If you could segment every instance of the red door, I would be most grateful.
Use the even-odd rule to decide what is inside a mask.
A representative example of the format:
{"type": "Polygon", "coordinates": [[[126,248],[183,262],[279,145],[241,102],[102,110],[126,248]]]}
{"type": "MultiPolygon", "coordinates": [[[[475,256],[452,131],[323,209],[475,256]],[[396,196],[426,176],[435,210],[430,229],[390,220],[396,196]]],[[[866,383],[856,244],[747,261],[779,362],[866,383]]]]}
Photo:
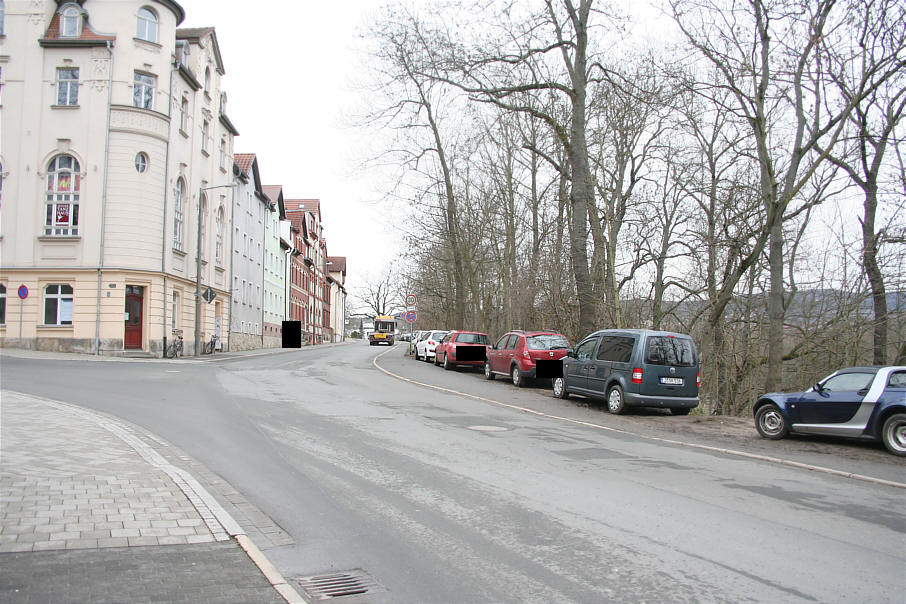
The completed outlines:
{"type": "Polygon", "coordinates": [[[125,310],[124,317],[125,321],[124,344],[125,349],[142,349],[142,319],[143,297],[143,288],[139,286],[126,286],[125,310]]]}

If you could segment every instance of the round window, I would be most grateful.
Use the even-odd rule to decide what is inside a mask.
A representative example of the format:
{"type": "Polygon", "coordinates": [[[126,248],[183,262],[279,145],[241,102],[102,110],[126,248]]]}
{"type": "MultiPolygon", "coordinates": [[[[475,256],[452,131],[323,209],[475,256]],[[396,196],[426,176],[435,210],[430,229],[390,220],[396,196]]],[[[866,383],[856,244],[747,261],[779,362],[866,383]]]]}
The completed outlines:
{"type": "Polygon", "coordinates": [[[148,164],[148,156],[143,152],[139,152],[135,157],[135,165],[136,169],[139,173],[143,173],[147,170],[148,164]]]}

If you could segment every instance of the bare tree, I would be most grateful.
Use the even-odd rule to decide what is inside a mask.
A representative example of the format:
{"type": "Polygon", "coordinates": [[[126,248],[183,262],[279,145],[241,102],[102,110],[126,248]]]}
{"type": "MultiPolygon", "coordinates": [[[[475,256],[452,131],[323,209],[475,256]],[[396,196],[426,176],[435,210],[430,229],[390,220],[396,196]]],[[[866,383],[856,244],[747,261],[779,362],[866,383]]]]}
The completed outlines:
{"type": "Polygon", "coordinates": [[[395,269],[391,268],[378,277],[372,277],[366,280],[365,284],[353,291],[353,297],[361,303],[360,308],[364,307],[375,316],[389,316],[404,308],[404,294],[399,287],[395,269]]]}
{"type": "MultiPolygon", "coordinates": [[[[860,97],[850,78],[835,74],[828,94],[838,94],[845,102],[854,106],[854,110],[849,117],[847,138],[837,148],[827,151],[830,160],[844,171],[863,193],[862,240],[862,264],[871,289],[874,314],[873,343],[873,363],[882,365],[887,363],[888,317],[887,294],[883,274],[878,261],[879,249],[890,235],[877,226],[879,195],[884,195],[882,178],[886,169],[885,155],[891,142],[895,144],[894,135],[906,112],[906,73],[900,72],[883,84],[860,97]]],[[[867,14],[889,14],[890,18],[864,19],[857,42],[865,57],[904,56],[906,52],[906,6],[898,2],[880,0],[872,2],[863,0],[859,3],[867,14]]],[[[903,194],[901,190],[892,192],[894,196],[903,194]]]]}
{"type": "Polygon", "coordinates": [[[903,58],[889,55],[867,56],[860,71],[849,68],[862,57],[854,52],[858,45],[836,46],[839,37],[850,37],[861,28],[849,25],[867,19],[860,6],[828,0],[803,0],[787,4],[756,0],[731,4],[717,0],[671,0],[672,14],[691,47],[715,67],[720,77],[708,90],[718,87],[732,92],[732,109],[748,123],[757,152],[764,221],[755,250],[767,246],[771,278],[768,297],[769,335],[765,389],[778,390],[782,385],[784,291],[784,220],[800,215],[807,208],[793,205],[815,171],[828,158],[818,148],[832,149],[856,103],[903,67],[903,58]],[[823,97],[823,84],[831,71],[853,76],[849,86],[853,96],[848,102],[836,103],[823,97]]]}

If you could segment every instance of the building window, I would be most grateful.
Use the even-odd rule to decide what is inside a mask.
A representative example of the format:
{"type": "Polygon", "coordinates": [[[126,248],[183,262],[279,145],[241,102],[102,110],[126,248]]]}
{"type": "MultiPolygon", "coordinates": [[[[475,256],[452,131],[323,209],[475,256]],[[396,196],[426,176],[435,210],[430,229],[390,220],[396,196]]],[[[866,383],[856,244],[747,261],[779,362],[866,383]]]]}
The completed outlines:
{"type": "Polygon", "coordinates": [[[178,294],[175,290],[172,294],[171,327],[173,330],[177,329],[178,324],[178,320],[179,300],[178,294]]]}
{"type": "Polygon", "coordinates": [[[0,36],[4,35],[5,31],[4,29],[5,13],[5,2],[2,0],[0,0],[0,36]]]}
{"type": "Polygon", "coordinates": [[[181,101],[180,110],[180,130],[183,132],[188,132],[188,124],[189,104],[187,98],[183,97],[181,101]]]}
{"type": "Polygon", "coordinates": [[[219,207],[216,216],[215,247],[215,257],[218,264],[222,264],[223,260],[223,245],[224,211],[223,207],[219,207]]]}
{"type": "Polygon", "coordinates": [[[203,122],[202,131],[202,135],[201,148],[203,152],[208,153],[208,144],[209,132],[210,128],[209,121],[205,119],[203,122]]]}
{"type": "Polygon", "coordinates": [[[79,71],[79,68],[57,68],[57,106],[78,106],[79,71]]]}
{"type": "Polygon", "coordinates": [[[179,250],[183,249],[183,235],[184,213],[185,186],[184,181],[180,178],[177,183],[174,202],[174,234],[173,247],[179,250]]]}
{"type": "Polygon", "coordinates": [[[0,325],[7,323],[5,319],[6,313],[6,286],[0,283],[0,325]]]}
{"type": "Polygon", "coordinates": [[[209,65],[205,70],[204,87],[204,92],[207,97],[210,98],[211,72],[209,65]]]}
{"type": "Polygon", "coordinates": [[[220,142],[219,155],[220,167],[222,170],[226,170],[226,140],[222,138],[220,142]]]}
{"type": "Polygon", "coordinates": [[[72,320],[73,291],[71,286],[66,284],[52,284],[45,287],[44,302],[44,325],[72,325],[72,320]]]}
{"type": "Polygon", "coordinates": [[[137,37],[143,40],[156,43],[158,42],[158,20],[156,14],[148,8],[142,8],[138,10],[137,31],[137,37]]]}
{"type": "Polygon", "coordinates": [[[54,158],[49,164],[47,174],[46,206],[45,235],[70,236],[78,235],[78,224],[80,183],[79,164],[76,159],[68,155],[61,155],[54,158]]]}
{"type": "Polygon", "coordinates": [[[143,152],[138,152],[135,157],[135,167],[138,173],[142,173],[146,172],[148,165],[149,160],[147,155],[143,152]]]}
{"type": "Polygon", "coordinates": [[[81,32],[81,20],[82,16],[79,8],[73,5],[68,5],[60,12],[60,37],[78,37],[81,32]]]}
{"type": "Polygon", "coordinates": [[[150,110],[153,109],[153,104],[155,85],[155,76],[145,74],[138,72],[134,72],[134,82],[133,105],[136,107],[150,110]]]}

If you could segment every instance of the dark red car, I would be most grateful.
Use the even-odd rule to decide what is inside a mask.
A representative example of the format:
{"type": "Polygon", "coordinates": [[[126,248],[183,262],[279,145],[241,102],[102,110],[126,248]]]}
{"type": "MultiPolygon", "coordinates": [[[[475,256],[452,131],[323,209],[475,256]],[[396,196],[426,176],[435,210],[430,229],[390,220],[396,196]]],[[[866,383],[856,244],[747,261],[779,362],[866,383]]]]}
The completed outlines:
{"type": "Polygon", "coordinates": [[[435,365],[443,364],[444,368],[448,370],[458,365],[480,367],[484,365],[489,341],[487,334],[479,332],[453,330],[447,334],[435,348],[435,365]]]}
{"type": "Polygon", "coordinates": [[[516,387],[521,387],[534,378],[549,379],[562,374],[562,360],[566,355],[569,348],[569,341],[560,333],[549,331],[531,331],[513,330],[503,335],[496,344],[488,348],[484,370],[486,379],[493,380],[496,375],[508,376],[516,387]]]}

